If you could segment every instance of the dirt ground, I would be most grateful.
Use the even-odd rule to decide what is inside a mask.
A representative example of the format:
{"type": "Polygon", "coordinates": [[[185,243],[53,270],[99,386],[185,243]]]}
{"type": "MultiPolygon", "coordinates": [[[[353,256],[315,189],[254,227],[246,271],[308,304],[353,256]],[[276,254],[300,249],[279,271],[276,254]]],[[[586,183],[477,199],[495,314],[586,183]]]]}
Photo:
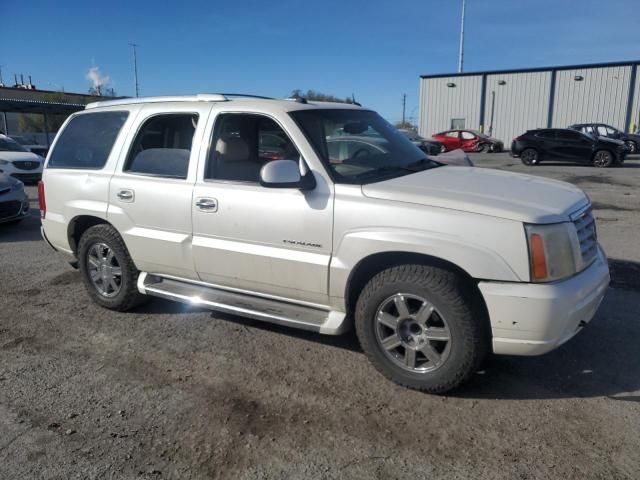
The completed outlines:
{"type": "Polygon", "coordinates": [[[438,478],[457,479],[640,478],[640,214],[640,156],[630,160],[622,167],[603,170],[558,164],[527,168],[505,154],[472,156],[477,165],[526,172],[570,181],[585,189],[594,202],[600,238],[611,260],[613,283],[593,323],[570,342],[547,356],[530,358],[500,357],[492,359],[470,384],[448,396],[438,397],[407,390],[388,382],[368,364],[352,333],[339,337],[321,336],[156,300],[132,313],[119,314],[96,307],[84,292],[79,274],[40,239],[35,187],[29,188],[35,215],[19,225],[0,227],[0,479],[187,478],[305,479],[438,478]]]}

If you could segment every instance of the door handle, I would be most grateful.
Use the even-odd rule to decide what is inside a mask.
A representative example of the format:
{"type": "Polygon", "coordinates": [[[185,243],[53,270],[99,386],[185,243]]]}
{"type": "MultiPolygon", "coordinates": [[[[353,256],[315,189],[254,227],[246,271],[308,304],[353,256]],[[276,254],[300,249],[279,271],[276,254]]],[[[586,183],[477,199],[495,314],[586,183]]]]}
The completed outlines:
{"type": "Polygon", "coordinates": [[[122,189],[117,192],[116,196],[122,201],[127,202],[133,202],[134,200],[134,191],[129,189],[122,189]]]}
{"type": "Polygon", "coordinates": [[[213,213],[217,211],[218,205],[217,200],[212,198],[198,198],[195,203],[196,207],[201,210],[208,212],[213,213]]]}

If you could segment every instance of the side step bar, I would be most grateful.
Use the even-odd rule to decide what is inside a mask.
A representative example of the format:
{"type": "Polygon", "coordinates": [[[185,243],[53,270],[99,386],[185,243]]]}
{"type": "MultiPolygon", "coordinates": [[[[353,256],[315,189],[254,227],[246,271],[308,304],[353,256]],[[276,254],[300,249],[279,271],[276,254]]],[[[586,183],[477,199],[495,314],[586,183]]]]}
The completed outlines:
{"type": "Polygon", "coordinates": [[[348,329],[348,323],[345,319],[346,315],[342,312],[327,310],[235,292],[198,284],[163,277],[145,272],[141,272],[138,281],[138,289],[141,293],[184,303],[206,307],[217,311],[251,318],[268,322],[331,335],[339,335],[348,329]]]}

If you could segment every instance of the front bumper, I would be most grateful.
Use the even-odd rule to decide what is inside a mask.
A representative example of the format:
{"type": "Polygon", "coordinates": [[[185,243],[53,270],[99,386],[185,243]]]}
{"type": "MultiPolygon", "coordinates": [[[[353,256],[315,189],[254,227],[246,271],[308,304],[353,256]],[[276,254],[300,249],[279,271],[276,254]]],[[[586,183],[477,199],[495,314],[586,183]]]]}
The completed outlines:
{"type": "Polygon", "coordinates": [[[593,318],[604,296],[610,280],[607,261],[603,251],[599,248],[597,258],[587,269],[571,278],[563,281],[547,284],[480,282],[479,286],[486,303],[491,323],[494,353],[509,355],[540,355],[555,349],[573,337],[593,318]]]}
{"type": "Polygon", "coordinates": [[[29,200],[27,196],[24,192],[21,192],[17,195],[3,195],[3,196],[0,202],[0,223],[10,222],[18,220],[28,216],[29,214],[29,200]]]}

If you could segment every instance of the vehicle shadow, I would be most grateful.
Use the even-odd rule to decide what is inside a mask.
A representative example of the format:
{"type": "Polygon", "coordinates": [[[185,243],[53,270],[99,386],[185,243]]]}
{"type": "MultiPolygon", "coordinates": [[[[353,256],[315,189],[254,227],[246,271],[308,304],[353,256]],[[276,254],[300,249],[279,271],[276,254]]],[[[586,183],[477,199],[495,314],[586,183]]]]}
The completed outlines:
{"type": "Polygon", "coordinates": [[[14,224],[8,223],[0,224],[0,243],[31,241],[41,241],[40,226],[41,225],[37,204],[34,211],[32,204],[30,215],[19,222],[14,224]]]}
{"type": "MultiPolygon", "coordinates": [[[[580,167],[597,168],[588,163],[568,162],[560,160],[548,160],[544,159],[546,160],[541,161],[539,165],[542,166],[553,166],[576,167],[580,167]]],[[[640,168],[640,163],[629,163],[629,160],[633,160],[635,159],[626,159],[625,162],[620,165],[615,165],[609,168],[621,169],[632,168],[640,168]]],[[[607,169],[598,168],[598,170],[605,170],[607,169]]]]}

